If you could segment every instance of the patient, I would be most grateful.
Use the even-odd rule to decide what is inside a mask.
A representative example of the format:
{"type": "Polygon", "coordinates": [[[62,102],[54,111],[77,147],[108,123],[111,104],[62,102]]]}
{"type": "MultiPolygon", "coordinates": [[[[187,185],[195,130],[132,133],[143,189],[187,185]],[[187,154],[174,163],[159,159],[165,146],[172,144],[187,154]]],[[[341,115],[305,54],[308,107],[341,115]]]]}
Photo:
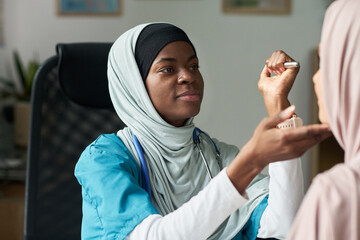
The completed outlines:
{"type": "Polygon", "coordinates": [[[321,63],[319,71],[314,75],[313,79],[315,90],[318,100],[320,122],[328,123],[335,137],[345,152],[345,158],[344,163],[338,164],[329,170],[316,176],[299,210],[288,239],[310,240],[314,239],[333,240],[360,240],[360,234],[360,103],[360,0],[337,0],[327,9],[322,32],[320,50],[321,63]]]}

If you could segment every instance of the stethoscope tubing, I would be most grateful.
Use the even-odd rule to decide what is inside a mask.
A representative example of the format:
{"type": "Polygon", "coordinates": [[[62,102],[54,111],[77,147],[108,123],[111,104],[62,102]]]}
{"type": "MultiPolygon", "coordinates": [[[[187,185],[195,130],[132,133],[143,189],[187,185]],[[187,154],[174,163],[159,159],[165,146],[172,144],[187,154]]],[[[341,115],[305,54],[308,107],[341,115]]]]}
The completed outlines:
{"type": "Polygon", "coordinates": [[[150,177],[148,168],[141,145],[138,140],[136,136],[137,135],[132,135],[132,140],[138,156],[139,157],[141,168],[141,172],[144,174],[141,174],[142,178],[142,183],[143,187],[147,192],[149,195],[151,200],[152,193],[151,192],[151,188],[150,177]]]}
{"type": "Polygon", "coordinates": [[[202,150],[200,146],[200,143],[198,142],[194,144],[197,146],[195,147],[197,147],[202,158],[204,164],[206,168],[208,175],[211,181],[212,179],[213,178],[208,164],[202,150]]]}
{"type": "MultiPolygon", "coordinates": [[[[146,191],[151,199],[152,195],[151,190],[150,176],[149,171],[144,155],[143,150],[136,136],[137,135],[132,135],[132,141],[140,161],[142,175],[142,186],[146,191]]],[[[213,145],[215,149],[216,153],[216,159],[220,159],[220,152],[214,141],[210,138],[210,136],[198,128],[195,128],[193,132],[193,139],[194,143],[198,150],[200,154],[207,171],[207,172],[210,179],[211,181],[213,177],[210,170],[208,163],[200,145],[200,135],[203,134],[209,138],[213,145]]]]}

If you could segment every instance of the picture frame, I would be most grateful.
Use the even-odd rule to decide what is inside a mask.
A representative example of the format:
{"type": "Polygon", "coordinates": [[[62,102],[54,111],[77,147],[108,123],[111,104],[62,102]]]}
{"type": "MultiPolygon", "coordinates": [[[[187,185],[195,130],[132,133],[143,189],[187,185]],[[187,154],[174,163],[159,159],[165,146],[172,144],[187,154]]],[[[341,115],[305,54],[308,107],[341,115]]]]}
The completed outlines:
{"type": "Polygon", "coordinates": [[[250,14],[291,14],[291,0],[222,0],[222,6],[223,12],[227,13],[250,14]]]}
{"type": "Polygon", "coordinates": [[[98,16],[112,16],[121,14],[121,0],[57,0],[57,11],[58,15],[63,16],[72,16],[76,15],[81,16],[87,15],[98,16]]]}

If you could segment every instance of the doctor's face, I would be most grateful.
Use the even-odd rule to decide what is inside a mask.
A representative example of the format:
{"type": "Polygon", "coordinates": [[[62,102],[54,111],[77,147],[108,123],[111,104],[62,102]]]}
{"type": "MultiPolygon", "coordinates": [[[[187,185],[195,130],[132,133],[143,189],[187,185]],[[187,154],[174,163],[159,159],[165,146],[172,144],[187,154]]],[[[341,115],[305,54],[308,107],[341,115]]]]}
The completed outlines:
{"type": "Polygon", "coordinates": [[[150,98],[156,110],[163,119],[170,124],[177,127],[183,126],[186,121],[191,117],[195,116],[199,113],[203,95],[204,84],[202,76],[199,70],[199,61],[193,49],[189,43],[182,41],[175,41],[165,46],[159,53],[152,64],[145,82],[146,87],[150,98]]]}

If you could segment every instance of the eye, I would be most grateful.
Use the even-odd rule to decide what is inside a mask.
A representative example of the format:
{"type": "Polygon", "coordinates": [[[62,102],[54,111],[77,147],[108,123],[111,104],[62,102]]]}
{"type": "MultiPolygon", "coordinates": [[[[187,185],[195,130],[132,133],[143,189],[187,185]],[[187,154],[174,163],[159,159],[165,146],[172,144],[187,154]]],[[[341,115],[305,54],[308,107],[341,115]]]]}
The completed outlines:
{"type": "Polygon", "coordinates": [[[190,69],[193,70],[198,70],[199,69],[199,65],[197,64],[195,64],[191,66],[190,69]]]}
{"type": "Polygon", "coordinates": [[[161,68],[160,71],[160,72],[165,73],[170,73],[174,72],[174,69],[171,67],[163,67],[165,68],[161,68]]]}

